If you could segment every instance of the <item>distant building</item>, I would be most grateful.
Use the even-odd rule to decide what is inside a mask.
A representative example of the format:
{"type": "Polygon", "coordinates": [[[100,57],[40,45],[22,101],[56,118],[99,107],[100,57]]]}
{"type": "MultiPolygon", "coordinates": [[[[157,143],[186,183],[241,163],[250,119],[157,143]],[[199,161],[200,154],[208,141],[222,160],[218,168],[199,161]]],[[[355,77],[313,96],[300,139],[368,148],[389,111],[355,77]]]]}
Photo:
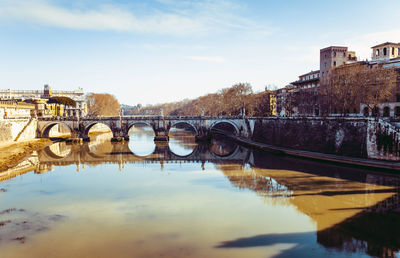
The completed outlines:
{"type": "Polygon", "coordinates": [[[324,48],[320,50],[320,77],[324,76],[325,72],[331,67],[335,67],[351,62],[356,62],[357,60],[356,55],[354,51],[348,51],[348,47],[336,46],[329,46],[331,47],[324,48]]]}
{"type": "Polygon", "coordinates": [[[297,111],[297,107],[294,102],[294,92],[297,88],[293,85],[288,85],[283,88],[275,90],[276,102],[276,115],[279,116],[291,116],[298,113],[297,111]]]}
{"type": "Polygon", "coordinates": [[[52,108],[59,111],[54,112],[58,115],[55,116],[65,116],[74,117],[78,116],[82,117],[87,115],[87,106],[85,100],[85,95],[84,91],[80,88],[73,91],[53,91],[49,85],[44,85],[44,90],[14,90],[8,89],[4,90],[0,90],[0,100],[19,100],[21,101],[30,100],[31,102],[39,100],[47,100],[53,97],[67,97],[73,99],[76,103],[76,107],[69,106],[57,107],[52,108]]]}
{"type": "Polygon", "coordinates": [[[395,58],[400,58],[400,43],[395,43],[387,42],[372,47],[372,56],[371,54],[372,61],[388,61],[395,58]]]}
{"type": "Polygon", "coordinates": [[[313,71],[299,76],[299,80],[291,83],[297,88],[293,92],[296,100],[297,112],[298,115],[307,116],[319,116],[318,95],[318,88],[320,85],[320,71],[313,71]]]}
{"type": "Polygon", "coordinates": [[[35,109],[35,105],[33,104],[28,103],[24,103],[12,100],[4,101],[0,101],[0,119],[8,119],[13,118],[11,119],[20,118],[28,118],[32,117],[33,114],[34,116],[35,109]]]}

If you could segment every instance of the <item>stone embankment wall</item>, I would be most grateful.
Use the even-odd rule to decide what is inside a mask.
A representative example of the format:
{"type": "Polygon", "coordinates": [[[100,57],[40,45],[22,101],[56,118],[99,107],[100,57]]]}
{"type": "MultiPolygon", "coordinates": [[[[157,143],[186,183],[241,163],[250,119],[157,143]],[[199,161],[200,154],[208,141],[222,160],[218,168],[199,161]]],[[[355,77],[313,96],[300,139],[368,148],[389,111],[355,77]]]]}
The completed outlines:
{"type": "Polygon", "coordinates": [[[36,138],[37,120],[33,118],[25,118],[21,119],[8,119],[0,120],[0,145],[9,143],[19,141],[31,140],[36,138]]]}
{"type": "Polygon", "coordinates": [[[400,160],[400,131],[391,123],[370,118],[341,118],[335,117],[319,118],[309,117],[305,118],[299,117],[290,117],[288,118],[270,118],[260,119],[256,121],[252,140],[277,146],[316,152],[346,156],[364,158],[369,158],[391,160],[400,160]]]}
{"type": "Polygon", "coordinates": [[[368,156],[369,158],[390,160],[395,161],[400,161],[400,124],[398,123],[381,120],[372,121],[368,124],[367,133],[367,140],[368,156]]]}

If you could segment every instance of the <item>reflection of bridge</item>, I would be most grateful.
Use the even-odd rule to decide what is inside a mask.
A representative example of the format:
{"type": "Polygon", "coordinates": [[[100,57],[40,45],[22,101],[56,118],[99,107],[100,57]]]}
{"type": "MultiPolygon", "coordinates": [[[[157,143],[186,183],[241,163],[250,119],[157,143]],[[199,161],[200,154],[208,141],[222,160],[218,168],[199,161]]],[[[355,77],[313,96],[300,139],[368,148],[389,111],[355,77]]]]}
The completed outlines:
{"type": "Polygon", "coordinates": [[[157,137],[167,136],[169,131],[172,127],[184,124],[189,125],[195,132],[197,137],[203,137],[209,133],[213,128],[222,123],[228,124],[231,127],[234,134],[246,137],[251,137],[253,133],[255,120],[254,118],[220,117],[206,117],[202,116],[192,117],[171,117],[157,116],[135,117],[124,117],[86,118],[65,118],[61,119],[45,118],[39,118],[38,123],[38,137],[49,137],[50,130],[54,125],[61,124],[67,126],[70,130],[73,138],[88,138],[89,131],[95,124],[105,124],[110,128],[113,134],[113,137],[127,137],[131,127],[136,124],[144,124],[152,127],[157,137]]]}
{"type": "Polygon", "coordinates": [[[181,156],[176,154],[171,151],[168,144],[164,143],[157,143],[155,149],[151,154],[144,156],[140,156],[133,153],[126,142],[122,143],[113,143],[109,142],[97,143],[86,143],[83,145],[68,145],[64,142],[60,142],[39,152],[39,161],[40,165],[59,165],[82,164],[120,163],[118,164],[131,163],[142,163],[197,162],[210,162],[217,163],[226,162],[240,164],[247,163],[250,156],[249,150],[236,145],[231,149],[227,155],[219,155],[211,151],[208,145],[198,144],[189,155],[181,156]]]}

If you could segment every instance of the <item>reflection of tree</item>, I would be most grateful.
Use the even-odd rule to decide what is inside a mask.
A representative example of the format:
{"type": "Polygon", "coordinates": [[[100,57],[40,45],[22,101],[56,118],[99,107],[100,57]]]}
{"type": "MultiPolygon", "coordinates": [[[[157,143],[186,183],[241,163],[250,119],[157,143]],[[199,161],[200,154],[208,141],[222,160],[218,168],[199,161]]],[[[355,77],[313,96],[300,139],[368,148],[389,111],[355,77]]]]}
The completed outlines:
{"type": "Polygon", "coordinates": [[[174,128],[169,131],[170,141],[174,143],[178,144],[182,147],[187,150],[193,150],[195,145],[196,145],[195,139],[195,135],[191,130],[185,129],[178,129],[174,128]]]}
{"type": "Polygon", "coordinates": [[[218,165],[217,168],[222,171],[229,180],[231,184],[240,189],[250,189],[261,195],[266,196],[276,195],[283,196],[287,196],[289,193],[288,188],[280,184],[272,178],[259,175],[253,169],[247,170],[244,169],[243,165],[238,165],[230,164],[228,165],[218,165]]]}
{"type": "Polygon", "coordinates": [[[218,137],[220,138],[213,138],[211,141],[210,146],[210,150],[214,153],[219,156],[227,156],[233,153],[237,147],[237,145],[236,143],[232,141],[228,141],[227,139],[223,137],[218,137]]]}

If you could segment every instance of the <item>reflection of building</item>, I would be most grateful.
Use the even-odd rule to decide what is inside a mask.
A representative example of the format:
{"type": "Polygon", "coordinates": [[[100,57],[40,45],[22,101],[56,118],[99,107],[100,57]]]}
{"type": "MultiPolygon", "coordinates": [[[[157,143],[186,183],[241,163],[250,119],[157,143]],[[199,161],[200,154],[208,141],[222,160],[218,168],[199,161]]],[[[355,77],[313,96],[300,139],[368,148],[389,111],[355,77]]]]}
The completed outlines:
{"type": "Polygon", "coordinates": [[[85,95],[81,87],[73,91],[62,91],[52,90],[50,85],[44,85],[44,90],[13,90],[9,89],[5,90],[0,90],[0,98],[3,100],[13,100],[28,101],[33,103],[37,103],[42,100],[48,100],[55,97],[66,97],[71,99],[76,102],[76,106],[66,106],[58,104],[52,104],[42,103],[40,110],[42,110],[41,114],[48,116],[66,116],[70,117],[81,116],[87,116],[87,108],[85,100],[85,95]]]}

